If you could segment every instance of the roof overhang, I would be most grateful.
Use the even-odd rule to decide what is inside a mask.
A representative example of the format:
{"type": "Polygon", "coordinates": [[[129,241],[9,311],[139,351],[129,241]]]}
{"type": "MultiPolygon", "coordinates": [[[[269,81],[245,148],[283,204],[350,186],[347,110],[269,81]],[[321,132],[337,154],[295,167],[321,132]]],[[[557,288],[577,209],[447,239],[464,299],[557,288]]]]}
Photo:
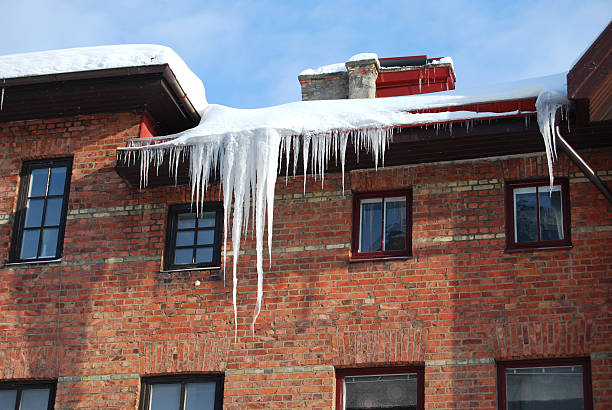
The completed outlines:
{"type": "MultiPolygon", "coordinates": [[[[538,127],[535,111],[508,116],[403,127],[395,130],[390,148],[385,151],[384,166],[397,166],[446,161],[463,160],[541,152],[545,150],[543,140],[538,127]]],[[[588,125],[572,125],[567,133],[567,140],[577,149],[611,146],[612,142],[608,137],[612,132],[612,121],[588,125]]],[[[170,176],[168,157],[160,167],[149,166],[148,187],[189,184],[189,157],[183,157],[178,167],[178,174],[176,180],[170,176]]],[[[128,165],[120,162],[116,166],[117,173],[135,188],[140,185],[140,154],[137,149],[133,154],[135,161],[128,165]]],[[[370,154],[361,152],[357,155],[349,142],[346,152],[345,170],[370,169],[375,166],[370,154]]],[[[340,172],[340,164],[332,161],[328,165],[326,172],[340,172]]],[[[286,169],[284,158],[278,173],[284,176],[286,169]]],[[[507,109],[507,102],[498,102],[500,109],[507,109]]],[[[148,145],[144,140],[131,146],[148,145]]],[[[297,175],[303,174],[302,169],[298,166],[297,175]]],[[[298,164],[303,164],[302,158],[298,158],[298,164]]],[[[568,129],[567,124],[562,124],[563,129],[568,129]]],[[[526,101],[521,101],[523,105],[530,104],[526,101]]]]}
{"type": "Polygon", "coordinates": [[[200,116],[180,85],[168,64],[96,70],[4,79],[0,83],[3,93],[2,109],[0,111],[0,122],[5,122],[98,113],[138,111],[148,111],[154,118],[162,133],[167,134],[178,132],[193,127],[199,123],[200,116]]]}
{"type": "Polygon", "coordinates": [[[584,121],[603,121],[612,120],[612,21],[603,31],[567,74],[568,97],[575,101],[579,117],[584,121]]]}

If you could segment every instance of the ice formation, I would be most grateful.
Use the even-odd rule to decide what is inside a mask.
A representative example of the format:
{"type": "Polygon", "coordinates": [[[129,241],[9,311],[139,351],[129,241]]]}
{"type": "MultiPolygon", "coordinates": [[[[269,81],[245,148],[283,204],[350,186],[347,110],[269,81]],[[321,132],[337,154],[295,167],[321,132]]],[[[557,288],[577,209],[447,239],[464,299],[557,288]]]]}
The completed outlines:
{"type": "Polygon", "coordinates": [[[224,213],[224,262],[227,254],[227,235],[231,209],[233,203],[232,245],[234,254],[232,266],[234,321],[237,334],[237,319],[236,300],[238,280],[237,266],[242,236],[245,232],[252,214],[255,221],[257,284],[257,299],[252,324],[252,329],[261,310],[263,295],[263,263],[264,231],[267,227],[267,245],[270,263],[271,258],[274,194],[279,165],[282,161],[295,174],[300,155],[303,162],[304,179],[308,171],[323,179],[326,164],[333,159],[340,161],[343,175],[345,154],[349,140],[357,151],[364,149],[370,152],[376,164],[384,162],[385,150],[392,138],[394,127],[446,123],[458,120],[473,120],[518,114],[518,112],[500,113],[464,111],[428,113],[418,113],[419,110],[504,100],[538,97],[538,121],[546,142],[549,170],[554,156],[554,144],[552,135],[556,110],[568,103],[560,90],[565,88],[565,74],[552,76],[467,91],[458,90],[424,95],[370,99],[306,101],[259,109],[245,110],[210,104],[204,112],[200,124],[194,128],[171,136],[134,141],[133,145],[120,150],[118,159],[134,164],[136,151],[140,151],[141,186],[146,186],[149,166],[158,167],[168,155],[171,174],[176,175],[181,156],[189,157],[192,200],[199,208],[213,172],[218,172],[223,195],[224,213]]]}
{"type": "Polygon", "coordinates": [[[538,96],[536,102],[537,117],[539,129],[542,135],[545,146],[550,183],[551,189],[554,181],[553,168],[553,164],[557,157],[555,132],[556,118],[557,114],[564,116],[569,105],[569,100],[564,92],[557,90],[543,90],[538,96]]]}

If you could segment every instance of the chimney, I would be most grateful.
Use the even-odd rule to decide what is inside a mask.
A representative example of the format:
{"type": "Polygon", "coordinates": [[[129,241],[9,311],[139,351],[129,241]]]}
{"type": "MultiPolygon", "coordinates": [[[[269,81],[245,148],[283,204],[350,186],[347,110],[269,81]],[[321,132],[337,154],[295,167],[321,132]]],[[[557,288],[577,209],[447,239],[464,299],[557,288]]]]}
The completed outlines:
{"type": "Polygon", "coordinates": [[[311,69],[304,70],[298,77],[302,88],[302,101],[313,100],[367,98],[398,96],[419,94],[451,90],[455,88],[455,75],[451,57],[435,58],[429,58],[425,55],[393,58],[379,58],[373,53],[362,53],[352,57],[345,63],[340,63],[324,66],[315,70],[311,69]]]}
{"type": "Polygon", "coordinates": [[[348,99],[365,98],[376,98],[376,82],[379,72],[380,67],[377,55],[372,53],[363,53],[351,57],[345,64],[348,74],[348,99]]]}

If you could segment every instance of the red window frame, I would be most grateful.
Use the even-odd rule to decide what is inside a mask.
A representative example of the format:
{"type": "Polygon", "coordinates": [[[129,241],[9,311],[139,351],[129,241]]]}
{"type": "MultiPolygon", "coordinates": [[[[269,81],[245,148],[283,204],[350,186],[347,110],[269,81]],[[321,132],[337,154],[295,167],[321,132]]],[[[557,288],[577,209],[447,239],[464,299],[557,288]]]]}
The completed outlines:
{"type": "MultiPolygon", "coordinates": [[[[355,193],[353,199],[353,216],[352,245],[351,260],[364,260],[385,258],[408,257],[412,255],[412,190],[410,189],[400,190],[380,191],[361,193],[355,193]],[[393,197],[406,197],[406,236],[405,240],[406,246],[404,250],[394,251],[359,252],[361,217],[361,204],[363,200],[370,199],[383,199],[393,197]]],[[[384,209],[383,207],[382,230],[382,235],[384,238],[384,209]]]]}
{"type": "Polygon", "coordinates": [[[425,395],[424,380],[424,366],[420,365],[415,365],[413,366],[383,367],[353,368],[343,369],[336,369],[336,410],[344,410],[344,380],[346,376],[367,376],[386,375],[399,374],[416,373],[417,377],[417,410],[424,410],[424,399],[425,395]]]}
{"type": "Polygon", "coordinates": [[[497,377],[498,399],[498,410],[507,410],[506,395],[506,380],[505,375],[506,369],[513,368],[527,368],[544,367],[567,366],[582,366],[583,370],[583,388],[584,406],[585,410],[593,410],[593,405],[591,371],[590,361],[588,357],[581,357],[577,358],[563,358],[541,359],[516,360],[502,361],[497,361],[497,377]]]}
{"type": "MultiPolygon", "coordinates": [[[[570,214],[569,191],[569,184],[567,178],[555,178],[553,185],[559,185],[561,189],[561,203],[563,218],[563,239],[550,241],[541,240],[529,242],[516,242],[515,236],[514,190],[518,188],[544,187],[548,187],[550,183],[549,180],[539,179],[533,180],[511,181],[507,181],[505,185],[506,242],[506,251],[511,252],[515,251],[540,249],[563,248],[570,248],[572,245],[570,231],[570,214]]],[[[538,236],[540,235],[539,222],[539,212],[537,213],[538,227],[538,236]]],[[[536,195],[537,201],[540,196],[536,195]]]]}

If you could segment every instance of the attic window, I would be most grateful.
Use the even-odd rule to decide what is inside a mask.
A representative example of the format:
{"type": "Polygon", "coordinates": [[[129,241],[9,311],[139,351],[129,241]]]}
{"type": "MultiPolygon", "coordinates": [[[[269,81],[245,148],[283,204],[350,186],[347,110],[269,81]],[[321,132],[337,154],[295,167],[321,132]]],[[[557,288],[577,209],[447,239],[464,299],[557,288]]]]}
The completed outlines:
{"type": "Polygon", "coordinates": [[[411,252],[411,191],[384,191],[382,192],[356,194],[354,199],[353,220],[353,259],[364,259],[409,256],[411,252]]]}

